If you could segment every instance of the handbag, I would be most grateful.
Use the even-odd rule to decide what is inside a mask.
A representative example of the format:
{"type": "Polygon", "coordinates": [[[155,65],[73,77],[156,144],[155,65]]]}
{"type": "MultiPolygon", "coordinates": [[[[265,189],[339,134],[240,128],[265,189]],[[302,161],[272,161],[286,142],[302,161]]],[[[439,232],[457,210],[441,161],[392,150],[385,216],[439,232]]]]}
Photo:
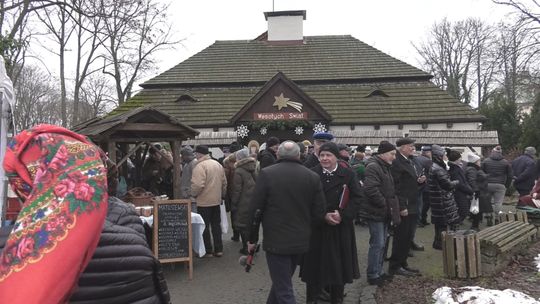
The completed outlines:
{"type": "Polygon", "coordinates": [[[474,197],[471,201],[470,212],[473,214],[478,214],[479,212],[479,199],[478,197],[474,197]]]}
{"type": "Polygon", "coordinates": [[[229,225],[228,224],[228,219],[225,204],[222,202],[220,205],[220,210],[221,224],[222,234],[227,234],[229,225]]]}

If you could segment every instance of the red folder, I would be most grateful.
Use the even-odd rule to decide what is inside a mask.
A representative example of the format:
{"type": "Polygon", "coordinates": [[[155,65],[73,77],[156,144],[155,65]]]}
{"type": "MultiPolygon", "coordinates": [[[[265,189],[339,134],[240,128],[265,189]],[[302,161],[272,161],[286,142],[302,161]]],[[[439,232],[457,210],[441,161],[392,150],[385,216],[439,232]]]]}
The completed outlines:
{"type": "Polygon", "coordinates": [[[339,207],[342,210],[346,208],[349,202],[350,191],[349,190],[348,186],[345,184],[344,183],[342,193],[340,198],[339,207]]]}

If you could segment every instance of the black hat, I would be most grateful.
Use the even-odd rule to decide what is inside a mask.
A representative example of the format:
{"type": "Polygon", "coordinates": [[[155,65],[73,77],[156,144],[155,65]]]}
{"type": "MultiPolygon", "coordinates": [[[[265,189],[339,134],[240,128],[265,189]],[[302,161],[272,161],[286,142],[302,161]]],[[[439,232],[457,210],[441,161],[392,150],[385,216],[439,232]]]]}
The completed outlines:
{"type": "Polygon", "coordinates": [[[242,147],[238,142],[234,141],[230,144],[229,148],[229,152],[232,153],[236,152],[237,151],[242,149],[242,147]]]}
{"type": "Polygon", "coordinates": [[[422,146],[421,149],[421,151],[432,151],[432,147],[427,145],[426,146],[422,146]]]}
{"type": "Polygon", "coordinates": [[[209,150],[208,146],[202,145],[198,145],[197,147],[196,145],[195,152],[205,155],[209,154],[209,150]]]}
{"type": "Polygon", "coordinates": [[[306,146],[301,142],[297,142],[298,147],[299,145],[300,150],[300,154],[306,153],[305,152],[306,146]]]}
{"type": "Polygon", "coordinates": [[[348,146],[345,144],[338,144],[337,147],[338,145],[338,149],[339,151],[343,150],[347,150],[345,151],[350,152],[352,149],[348,146]]]}
{"type": "Polygon", "coordinates": [[[443,157],[445,153],[445,151],[441,146],[437,145],[432,145],[432,154],[435,156],[443,157]]]}
{"type": "Polygon", "coordinates": [[[364,145],[359,145],[356,149],[357,152],[361,152],[364,153],[366,149],[366,146],[364,145]]]}
{"type": "Polygon", "coordinates": [[[455,150],[447,149],[447,154],[449,162],[450,161],[456,161],[461,158],[461,153],[455,150]]]}
{"type": "Polygon", "coordinates": [[[416,141],[415,140],[409,137],[405,137],[398,139],[396,142],[396,146],[399,147],[403,145],[410,144],[412,144],[416,141]]]}
{"type": "Polygon", "coordinates": [[[280,144],[280,140],[276,137],[272,136],[273,137],[269,137],[266,141],[266,148],[272,147],[273,146],[278,145],[280,144]]]}
{"type": "Polygon", "coordinates": [[[339,150],[337,145],[333,142],[325,142],[319,149],[319,154],[324,151],[325,151],[329,152],[333,154],[337,157],[339,157],[339,150]]]}
{"type": "Polygon", "coordinates": [[[383,154],[389,152],[393,150],[395,150],[395,146],[389,142],[387,141],[381,141],[378,147],[377,153],[380,155],[381,154],[383,154]]]}

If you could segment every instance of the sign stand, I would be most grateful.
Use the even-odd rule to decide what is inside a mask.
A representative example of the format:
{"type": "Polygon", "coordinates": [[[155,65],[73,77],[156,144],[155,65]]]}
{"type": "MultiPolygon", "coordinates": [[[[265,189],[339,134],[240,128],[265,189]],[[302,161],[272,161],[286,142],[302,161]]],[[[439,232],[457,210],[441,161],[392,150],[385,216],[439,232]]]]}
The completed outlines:
{"type": "Polygon", "coordinates": [[[154,254],[161,263],[187,262],[189,270],[189,279],[192,280],[193,276],[193,261],[192,238],[191,213],[191,201],[188,199],[181,199],[177,200],[170,200],[154,201],[153,248],[154,254]]]}

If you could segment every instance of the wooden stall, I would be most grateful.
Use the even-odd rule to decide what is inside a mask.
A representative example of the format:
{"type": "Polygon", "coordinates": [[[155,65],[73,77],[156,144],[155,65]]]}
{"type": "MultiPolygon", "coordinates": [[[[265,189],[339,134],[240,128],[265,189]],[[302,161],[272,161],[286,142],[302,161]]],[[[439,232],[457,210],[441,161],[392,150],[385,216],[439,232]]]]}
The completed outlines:
{"type": "MultiPolygon", "coordinates": [[[[198,131],[182,123],[177,119],[162,111],[151,107],[139,107],[123,113],[90,120],[74,127],[73,131],[87,136],[109,154],[110,159],[114,160],[120,168],[126,165],[127,158],[134,156],[137,169],[135,179],[140,181],[142,164],[149,149],[156,142],[162,142],[169,143],[173,158],[173,198],[180,198],[180,175],[181,165],[180,150],[182,141],[194,138],[198,135],[198,131]]],[[[137,184],[133,186],[141,186],[137,184]]]]}

